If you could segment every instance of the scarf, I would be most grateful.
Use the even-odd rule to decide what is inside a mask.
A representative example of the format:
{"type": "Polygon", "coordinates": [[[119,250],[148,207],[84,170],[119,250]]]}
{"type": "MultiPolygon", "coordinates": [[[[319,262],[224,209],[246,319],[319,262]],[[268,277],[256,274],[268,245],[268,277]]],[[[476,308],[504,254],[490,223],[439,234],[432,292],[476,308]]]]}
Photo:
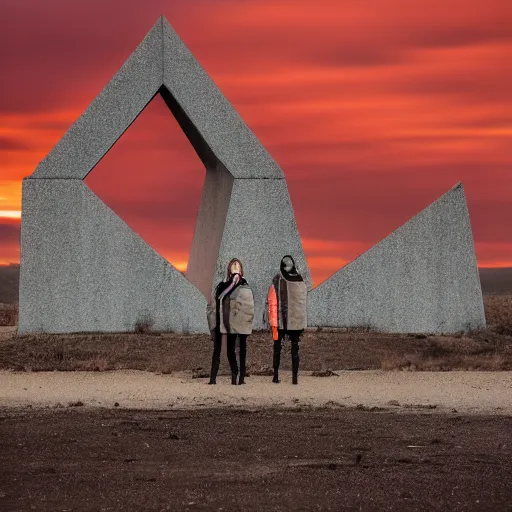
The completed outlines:
{"type": "Polygon", "coordinates": [[[215,293],[215,298],[217,302],[216,313],[216,325],[217,329],[220,329],[220,312],[222,311],[224,325],[229,327],[230,307],[229,295],[239,286],[247,283],[247,282],[240,273],[236,273],[229,276],[226,281],[221,281],[217,286],[215,293]],[[222,303],[222,308],[220,307],[222,303]]]}

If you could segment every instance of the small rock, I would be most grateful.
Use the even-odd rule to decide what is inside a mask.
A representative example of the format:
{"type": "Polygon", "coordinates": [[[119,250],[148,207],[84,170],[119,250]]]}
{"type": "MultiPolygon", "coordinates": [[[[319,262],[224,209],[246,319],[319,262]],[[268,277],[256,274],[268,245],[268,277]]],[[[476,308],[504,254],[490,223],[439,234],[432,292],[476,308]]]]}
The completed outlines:
{"type": "Polygon", "coordinates": [[[339,376],[338,374],[329,369],[328,370],[320,371],[313,371],[311,374],[311,376],[316,377],[326,377],[339,376]]]}

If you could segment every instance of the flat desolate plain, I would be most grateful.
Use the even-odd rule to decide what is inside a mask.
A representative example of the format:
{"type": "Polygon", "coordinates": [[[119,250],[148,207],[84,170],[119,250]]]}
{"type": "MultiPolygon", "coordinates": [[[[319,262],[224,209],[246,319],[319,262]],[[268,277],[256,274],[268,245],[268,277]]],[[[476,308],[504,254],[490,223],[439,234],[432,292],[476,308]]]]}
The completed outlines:
{"type": "Polygon", "coordinates": [[[488,329],[449,336],[395,335],[353,330],[306,332],[301,342],[301,370],[299,386],[291,386],[289,346],[283,350],[282,383],[277,386],[270,382],[272,346],[268,332],[256,333],[249,338],[249,374],[246,386],[230,386],[224,350],[218,386],[206,386],[212,347],[208,336],[162,333],[43,335],[17,336],[14,328],[1,328],[0,340],[0,510],[224,510],[287,510],[466,510],[512,511],[512,297],[485,298],[488,329]]]}
{"type": "MultiPolygon", "coordinates": [[[[0,370],[33,371],[73,370],[98,371],[129,369],[163,373],[187,372],[191,375],[202,375],[210,369],[212,343],[209,336],[166,333],[75,334],[63,335],[42,334],[17,336],[13,327],[4,327],[0,337],[0,370]]],[[[305,332],[300,343],[301,371],[394,369],[443,371],[448,370],[512,370],[512,331],[503,334],[487,328],[486,330],[451,336],[400,335],[360,331],[332,332],[305,332]]],[[[250,374],[268,375],[272,362],[272,341],[268,332],[256,332],[249,337],[247,362],[250,374]]],[[[286,341],[283,346],[282,369],[291,369],[290,344],[286,341]]],[[[224,347],[221,359],[221,374],[229,373],[224,347]]]]}
{"type": "Polygon", "coordinates": [[[509,511],[512,500],[512,418],[501,416],[464,416],[457,414],[432,414],[427,411],[405,414],[337,408],[319,409],[211,409],[199,411],[150,411],[72,407],[61,409],[0,409],[0,510],[220,510],[224,511],[369,510],[509,511]]]}
{"type": "Polygon", "coordinates": [[[177,408],[194,410],[209,408],[283,408],[354,407],[402,412],[414,410],[428,410],[451,413],[512,415],[512,372],[389,372],[383,371],[339,372],[328,378],[301,374],[298,387],[291,384],[291,372],[282,372],[280,385],[272,384],[271,377],[253,376],[246,378],[246,386],[231,386],[229,377],[219,377],[217,386],[207,386],[208,378],[192,378],[185,373],[166,375],[130,370],[109,372],[0,372],[0,407],[62,408],[77,403],[90,407],[153,409],[177,408]]]}

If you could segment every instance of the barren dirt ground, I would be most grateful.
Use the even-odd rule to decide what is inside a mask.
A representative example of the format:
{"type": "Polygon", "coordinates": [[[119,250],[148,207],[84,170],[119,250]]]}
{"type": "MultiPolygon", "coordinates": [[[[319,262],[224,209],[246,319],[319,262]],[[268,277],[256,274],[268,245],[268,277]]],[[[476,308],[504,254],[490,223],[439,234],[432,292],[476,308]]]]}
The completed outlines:
{"type": "Polygon", "coordinates": [[[0,511],[141,510],[291,511],[302,510],[403,510],[512,511],[512,371],[512,338],[509,331],[488,331],[452,337],[378,334],[364,332],[306,333],[301,344],[301,372],[298,386],[291,386],[288,349],[283,354],[282,383],[274,386],[268,374],[272,351],[266,332],[252,336],[248,358],[250,375],[245,386],[230,386],[224,350],[218,386],[206,385],[212,346],[208,337],[152,333],[125,335],[16,336],[12,328],[0,333],[0,454],[0,511]],[[481,371],[417,371],[421,370],[476,369],[481,371]]]}
{"type": "Polygon", "coordinates": [[[71,407],[60,409],[0,409],[0,509],[60,511],[81,510],[217,510],[227,511],[370,510],[510,511],[512,500],[512,421],[511,417],[449,414],[438,414],[427,411],[406,414],[338,408],[318,409],[249,409],[165,410],[160,411],[71,407]]]}

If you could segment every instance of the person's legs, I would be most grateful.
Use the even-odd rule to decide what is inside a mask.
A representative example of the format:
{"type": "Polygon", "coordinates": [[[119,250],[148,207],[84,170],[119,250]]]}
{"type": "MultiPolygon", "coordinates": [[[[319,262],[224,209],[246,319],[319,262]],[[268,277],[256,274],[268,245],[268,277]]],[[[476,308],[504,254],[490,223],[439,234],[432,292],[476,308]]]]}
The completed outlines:
{"type": "Polygon", "coordinates": [[[238,385],[245,384],[246,364],[247,339],[248,335],[240,334],[239,337],[239,343],[240,347],[239,349],[240,371],[239,380],[238,385]]]}
{"type": "Polygon", "coordinates": [[[213,351],[210,378],[209,384],[216,384],[216,379],[220,364],[220,356],[222,344],[222,335],[218,332],[216,332],[214,337],[213,346],[213,351]]]}
{"type": "Polygon", "coordinates": [[[278,339],[274,340],[273,355],[273,366],[274,374],[272,383],[279,383],[279,374],[280,358],[282,345],[282,341],[284,338],[284,331],[279,330],[278,335],[278,339]]]}
{"type": "Polygon", "coordinates": [[[236,357],[236,350],[235,352],[237,334],[227,334],[227,356],[229,364],[231,369],[232,379],[232,384],[236,385],[236,380],[238,373],[238,367],[236,357]]]}
{"type": "Polygon", "coordinates": [[[292,370],[292,384],[298,384],[298,375],[300,358],[299,357],[299,346],[300,332],[295,332],[290,335],[291,343],[292,370]]]}

